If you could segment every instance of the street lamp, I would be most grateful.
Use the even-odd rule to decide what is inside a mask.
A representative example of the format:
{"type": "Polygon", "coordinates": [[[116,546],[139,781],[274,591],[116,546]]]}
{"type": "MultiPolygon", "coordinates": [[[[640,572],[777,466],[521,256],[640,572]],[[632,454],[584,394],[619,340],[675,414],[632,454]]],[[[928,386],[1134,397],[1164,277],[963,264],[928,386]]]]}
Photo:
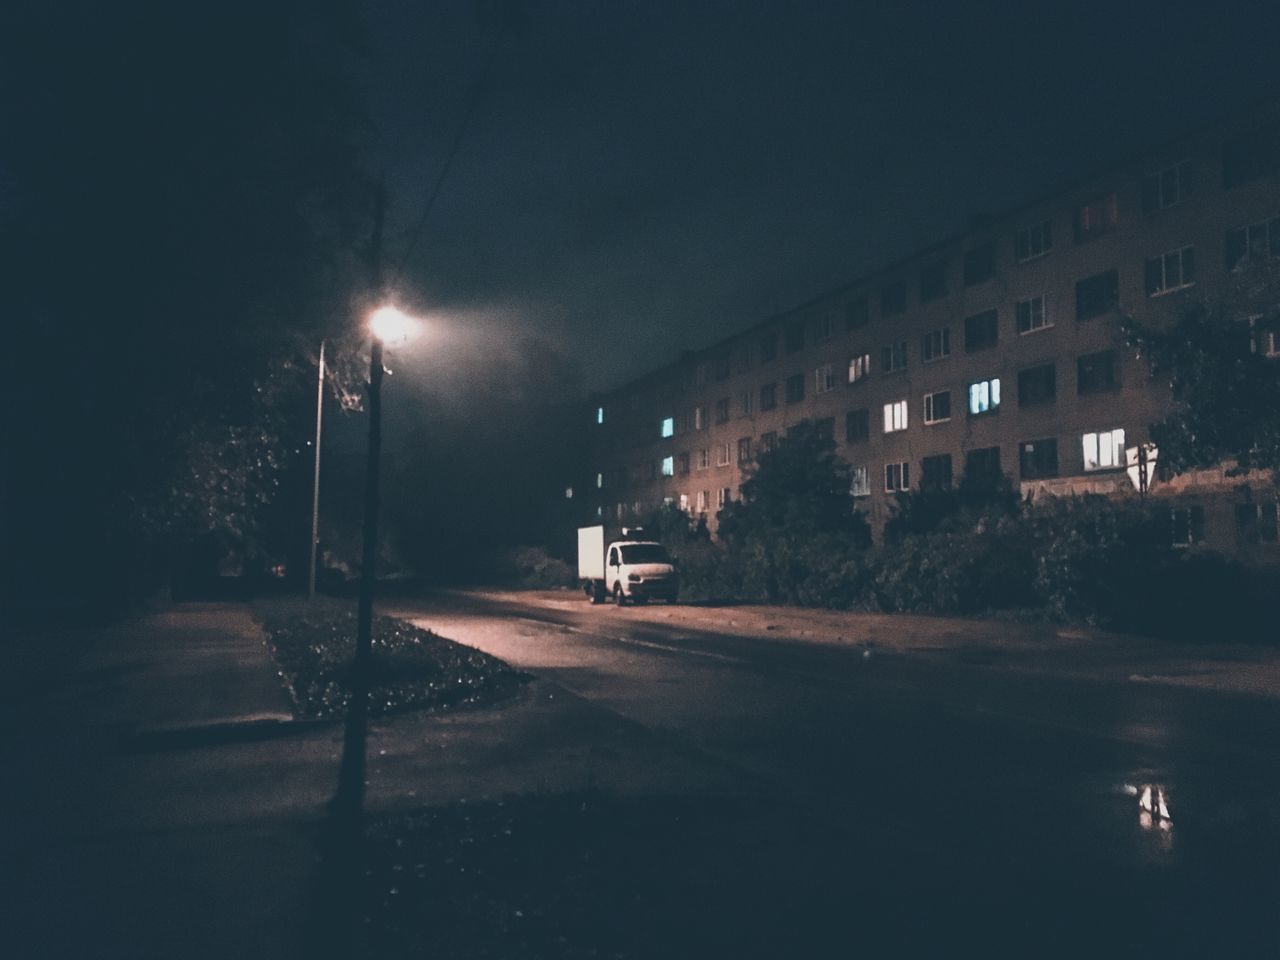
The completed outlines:
{"type": "Polygon", "coordinates": [[[335,805],[350,818],[356,816],[364,803],[365,751],[371,659],[371,626],[377,555],[381,432],[381,389],[384,372],[383,361],[383,344],[393,346],[407,342],[420,331],[421,323],[393,306],[384,306],[373,311],[368,320],[371,342],[370,372],[368,385],[369,427],[363,538],[363,553],[358,613],[356,648],[351,670],[351,697],[348,708],[342,763],[335,805]]]}

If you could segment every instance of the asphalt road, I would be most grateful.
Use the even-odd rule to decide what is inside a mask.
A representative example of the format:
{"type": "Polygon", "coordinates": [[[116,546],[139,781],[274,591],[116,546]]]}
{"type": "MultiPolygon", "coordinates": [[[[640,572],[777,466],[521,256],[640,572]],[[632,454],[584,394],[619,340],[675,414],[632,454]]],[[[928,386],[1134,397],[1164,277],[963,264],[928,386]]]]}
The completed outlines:
{"type": "Polygon", "coordinates": [[[799,944],[832,944],[838,927],[852,956],[860,942],[876,955],[1129,956],[1280,957],[1280,702],[1260,697],[1004,669],[999,658],[963,649],[915,655],[734,635],[728,613],[714,612],[696,629],[613,607],[494,600],[459,595],[422,605],[389,604],[397,614],[490,652],[657,738],[675,753],[728,773],[736,790],[775,811],[777,822],[804,821],[803,841],[819,849],[789,850],[777,866],[803,875],[776,878],[779,890],[789,889],[799,944]]]}

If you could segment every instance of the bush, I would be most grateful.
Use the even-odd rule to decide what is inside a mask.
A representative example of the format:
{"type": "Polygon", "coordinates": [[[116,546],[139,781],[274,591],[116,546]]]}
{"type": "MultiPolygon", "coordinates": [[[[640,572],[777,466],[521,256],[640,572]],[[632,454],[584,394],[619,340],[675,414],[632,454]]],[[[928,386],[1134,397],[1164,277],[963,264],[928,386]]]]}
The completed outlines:
{"type": "Polygon", "coordinates": [[[551,555],[541,547],[521,546],[506,551],[500,555],[498,566],[503,581],[527,589],[551,589],[574,586],[577,582],[577,573],[568,563],[551,555]]]}

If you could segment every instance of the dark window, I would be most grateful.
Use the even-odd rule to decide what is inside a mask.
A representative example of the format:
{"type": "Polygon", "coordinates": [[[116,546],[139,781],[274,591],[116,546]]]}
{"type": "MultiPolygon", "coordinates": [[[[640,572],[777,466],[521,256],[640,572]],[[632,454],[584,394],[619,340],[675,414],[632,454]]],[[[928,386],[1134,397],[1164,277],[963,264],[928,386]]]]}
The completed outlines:
{"type": "Polygon", "coordinates": [[[1279,538],[1277,501],[1273,499],[1266,499],[1259,502],[1237,504],[1235,508],[1237,531],[1239,539],[1248,544],[1266,543],[1275,544],[1279,538]]]}
{"type": "Polygon", "coordinates": [[[1195,259],[1193,247],[1185,247],[1145,261],[1145,286],[1147,295],[1152,296],[1191,285],[1195,282],[1195,259]]]}
{"type": "Polygon", "coordinates": [[[1204,541],[1205,515],[1203,506],[1192,505],[1187,507],[1173,507],[1170,511],[1170,543],[1175,546],[1188,546],[1204,541]]]}
{"type": "Polygon", "coordinates": [[[1082,356],[1077,361],[1077,380],[1078,394],[1082,395],[1112,390],[1119,387],[1117,353],[1113,350],[1082,356]]]}
{"type": "Polygon", "coordinates": [[[676,470],[679,475],[687,475],[690,471],[690,455],[687,451],[676,455],[676,470]]]}
{"type": "Polygon", "coordinates": [[[1052,237],[1051,222],[1046,220],[1019,231],[1015,236],[1015,254],[1018,261],[1023,262],[1045,255],[1052,249],[1052,237]]]}
{"type": "Polygon", "coordinates": [[[751,462],[751,438],[739,438],[737,445],[737,460],[739,464],[745,464],[751,462]]]}
{"type": "Polygon", "coordinates": [[[852,331],[865,326],[869,321],[869,304],[866,295],[847,302],[845,310],[845,320],[846,330],[852,331]]]}
{"type": "Polygon", "coordinates": [[[1053,477],[1058,473],[1058,451],[1056,437],[1024,442],[1019,445],[1019,455],[1020,477],[1025,480],[1053,477]]]}
{"type": "Polygon", "coordinates": [[[966,287],[987,281],[995,276],[995,242],[989,242],[965,252],[964,258],[963,281],[966,287]]]}
{"type": "Polygon", "coordinates": [[[777,445],[777,435],[776,431],[767,431],[761,435],[760,442],[760,452],[763,454],[772,451],[777,445]]]}
{"type": "Polygon", "coordinates": [[[1280,168],[1280,124],[1237,136],[1227,141],[1223,147],[1222,184],[1224,189],[1270,174],[1280,168]]]}
{"type": "Polygon", "coordinates": [[[718,381],[722,381],[726,379],[730,376],[731,368],[731,360],[729,352],[725,352],[716,356],[712,363],[713,377],[718,381]]]}
{"type": "Polygon", "coordinates": [[[788,404],[798,403],[804,399],[805,391],[805,376],[801,372],[788,377],[785,382],[785,399],[788,404]]]}
{"type": "Polygon", "coordinates": [[[929,424],[942,422],[950,419],[951,414],[950,401],[950,390],[924,394],[924,423],[929,424]]]}
{"type": "Polygon", "coordinates": [[[1172,206],[1184,200],[1194,190],[1193,173],[1191,161],[1184,161],[1180,163],[1144,176],[1142,180],[1142,207],[1144,212],[1151,212],[1172,206]]]}
{"type": "Polygon", "coordinates": [[[1246,257],[1256,260],[1280,256],[1280,217],[1226,232],[1226,268],[1231,271],[1246,257]]]}
{"type": "Polygon", "coordinates": [[[1115,308],[1119,302],[1118,271],[1111,270],[1079,281],[1076,285],[1076,316],[1079,321],[1102,315],[1115,308]]]}
{"type": "Polygon", "coordinates": [[[850,443],[862,442],[869,439],[869,411],[865,409],[849,410],[846,415],[846,441],[850,443]]]}
{"type": "Polygon", "coordinates": [[[907,289],[905,281],[899,281],[882,287],[880,294],[881,312],[882,316],[890,316],[902,313],[906,308],[907,289]]]}
{"type": "Polygon", "coordinates": [[[882,372],[889,373],[905,369],[907,365],[907,344],[905,340],[900,342],[884,346],[882,350],[882,372]]]}
{"type": "Polygon", "coordinates": [[[788,354],[794,353],[803,349],[805,342],[805,328],[803,320],[796,320],[788,324],[785,329],[785,349],[788,354]]]}
{"type": "Polygon", "coordinates": [[[965,352],[971,352],[996,346],[998,339],[998,319],[996,310],[989,310],[965,319],[965,352]]]}
{"type": "Polygon", "coordinates": [[[834,441],[834,426],[835,422],[834,417],[830,417],[817,420],[814,425],[814,429],[817,436],[823,440],[830,441],[834,441]]]}
{"type": "Polygon", "coordinates": [[[766,411],[775,409],[777,405],[776,390],[776,383],[770,383],[760,387],[760,411],[766,411]]]}
{"type": "Polygon", "coordinates": [[[720,424],[727,423],[730,418],[730,398],[721,398],[716,401],[715,406],[715,423],[720,424]]]}
{"type": "Polygon", "coordinates": [[[759,355],[761,364],[775,360],[777,356],[777,335],[774,330],[762,335],[759,344],[759,355]]]}
{"type": "Polygon", "coordinates": [[[945,327],[923,334],[921,338],[921,356],[923,363],[947,357],[950,353],[949,327],[945,327]]]}
{"type": "Polygon", "coordinates": [[[1051,363],[1018,371],[1018,394],[1020,406],[1031,406],[1053,402],[1056,397],[1056,381],[1055,366],[1051,363]]]}
{"type": "Polygon", "coordinates": [[[920,301],[924,303],[944,296],[947,292],[947,282],[946,263],[944,261],[927,265],[922,269],[920,279],[920,301]]]}
{"type": "Polygon", "coordinates": [[[1118,224],[1118,210],[1116,194],[1112,193],[1092,200],[1075,208],[1075,242],[1080,243],[1113,231],[1118,224]]]}
{"type": "Polygon", "coordinates": [[[969,451],[966,456],[965,481],[971,483],[988,484],[997,481],[1002,475],[1000,463],[1000,452],[999,447],[992,447],[969,451]]]}
{"type": "Polygon", "coordinates": [[[921,464],[921,480],[920,485],[922,490],[941,490],[949,488],[952,484],[952,458],[948,453],[932,456],[923,457],[921,464]]]}

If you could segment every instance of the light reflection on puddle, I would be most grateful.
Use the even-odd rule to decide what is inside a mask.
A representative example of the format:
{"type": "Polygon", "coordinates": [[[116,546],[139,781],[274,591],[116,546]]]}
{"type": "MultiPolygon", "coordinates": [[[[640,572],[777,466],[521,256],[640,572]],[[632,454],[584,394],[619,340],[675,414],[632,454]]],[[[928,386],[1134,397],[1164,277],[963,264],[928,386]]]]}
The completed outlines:
{"type": "Polygon", "coordinates": [[[1168,791],[1162,783],[1145,783],[1137,785],[1126,783],[1119,788],[1125,795],[1136,798],[1139,810],[1138,821],[1141,830],[1158,838],[1161,849],[1166,852],[1172,851],[1173,845],[1173,819],[1170,809],[1168,791]]]}

